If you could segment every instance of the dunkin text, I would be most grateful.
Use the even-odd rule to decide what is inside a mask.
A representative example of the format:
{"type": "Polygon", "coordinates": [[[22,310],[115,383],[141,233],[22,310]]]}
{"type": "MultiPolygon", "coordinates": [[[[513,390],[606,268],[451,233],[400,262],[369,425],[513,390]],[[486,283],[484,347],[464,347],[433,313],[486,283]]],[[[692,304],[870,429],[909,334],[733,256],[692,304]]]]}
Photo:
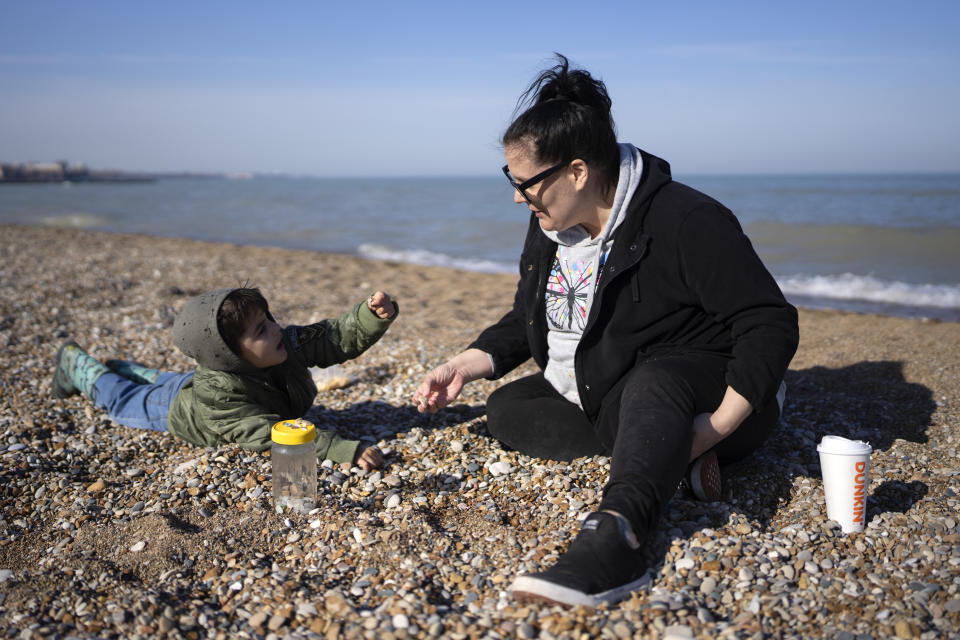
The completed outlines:
{"type": "Polygon", "coordinates": [[[863,525],[863,518],[865,502],[866,462],[860,461],[855,464],[854,490],[853,511],[853,522],[859,524],[863,525]]]}

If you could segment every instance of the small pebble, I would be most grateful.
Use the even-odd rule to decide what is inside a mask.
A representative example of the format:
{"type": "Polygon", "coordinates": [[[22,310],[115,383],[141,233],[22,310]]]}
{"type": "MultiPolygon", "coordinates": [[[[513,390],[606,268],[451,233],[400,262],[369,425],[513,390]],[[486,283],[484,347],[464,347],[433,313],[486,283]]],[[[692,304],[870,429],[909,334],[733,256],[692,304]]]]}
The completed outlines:
{"type": "Polygon", "coordinates": [[[664,640],[687,640],[694,637],[693,630],[689,627],[685,625],[672,625],[667,627],[663,636],[664,640]]]}
{"type": "Polygon", "coordinates": [[[511,473],[514,468],[509,462],[496,462],[490,465],[489,468],[490,473],[495,476],[498,476],[511,473]]]}
{"type": "Polygon", "coordinates": [[[702,594],[709,595],[716,589],[717,585],[717,580],[712,577],[707,577],[701,582],[700,586],[700,590],[702,594]]]}
{"type": "Polygon", "coordinates": [[[383,478],[383,482],[389,486],[394,488],[398,487],[402,484],[402,480],[398,475],[394,474],[390,474],[383,478]]]}
{"type": "Polygon", "coordinates": [[[682,558],[677,560],[674,567],[678,570],[687,570],[691,569],[696,566],[695,560],[688,558],[682,558]]]}
{"type": "Polygon", "coordinates": [[[102,479],[98,479],[86,487],[86,491],[89,493],[97,493],[102,491],[106,488],[106,484],[102,479]]]}

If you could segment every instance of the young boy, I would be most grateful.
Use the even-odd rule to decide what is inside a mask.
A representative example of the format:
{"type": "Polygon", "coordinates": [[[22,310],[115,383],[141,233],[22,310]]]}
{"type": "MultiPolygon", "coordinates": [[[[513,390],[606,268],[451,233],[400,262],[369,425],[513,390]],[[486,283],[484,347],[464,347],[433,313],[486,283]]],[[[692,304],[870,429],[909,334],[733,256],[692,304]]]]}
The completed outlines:
{"type": "MultiPolygon", "coordinates": [[[[311,406],[318,391],[307,368],[313,366],[327,367],[359,356],[383,335],[398,313],[397,304],[380,290],[337,319],[329,319],[307,326],[280,327],[269,312],[268,304],[257,288],[212,290],[189,301],[174,321],[174,344],[200,365],[193,373],[166,373],[121,360],[111,360],[104,364],[86,354],[74,341],[67,341],[59,350],[52,385],[53,394],[60,399],[81,392],[115,421],[130,427],[170,432],[183,439],[202,446],[215,446],[230,442],[252,450],[265,450],[271,446],[271,426],[280,420],[301,417],[311,406]]],[[[318,457],[340,463],[352,461],[368,471],[384,463],[376,447],[359,448],[359,441],[342,439],[335,432],[318,430],[316,442],[318,457]]]]}

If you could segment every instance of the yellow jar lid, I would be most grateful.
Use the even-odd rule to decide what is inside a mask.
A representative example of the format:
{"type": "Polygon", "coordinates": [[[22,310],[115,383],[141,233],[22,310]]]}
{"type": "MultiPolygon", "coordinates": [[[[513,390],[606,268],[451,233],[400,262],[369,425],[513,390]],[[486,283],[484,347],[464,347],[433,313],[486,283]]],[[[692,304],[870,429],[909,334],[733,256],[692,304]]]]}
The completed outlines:
{"type": "Polygon", "coordinates": [[[279,444],[291,445],[303,444],[311,442],[315,439],[316,432],[314,424],[303,419],[295,419],[291,420],[283,420],[273,425],[271,432],[271,437],[272,441],[279,444]]]}

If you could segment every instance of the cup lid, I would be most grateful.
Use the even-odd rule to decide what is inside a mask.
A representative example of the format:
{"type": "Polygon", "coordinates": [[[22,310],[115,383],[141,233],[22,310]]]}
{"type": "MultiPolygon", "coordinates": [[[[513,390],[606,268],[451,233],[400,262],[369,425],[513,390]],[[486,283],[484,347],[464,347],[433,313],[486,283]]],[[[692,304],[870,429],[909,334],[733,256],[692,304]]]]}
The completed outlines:
{"type": "Polygon", "coordinates": [[[872,448],[869,443],[858,440],[851,440],[839,436],[829,435],[825,435],[817,446],[817,451],[831,454],[850,455],[860,455],[872,453],[872,448]]]}
{"type": "Polygon", "coordinates": [[[298,418],[291,420],[283,420],[273,425],[271,432],[271,438],[273,442],[286,445],[294,445],[303,444],[311,442],[315,439],[316,432],[314,424],[306,420],[298,418]]]}

